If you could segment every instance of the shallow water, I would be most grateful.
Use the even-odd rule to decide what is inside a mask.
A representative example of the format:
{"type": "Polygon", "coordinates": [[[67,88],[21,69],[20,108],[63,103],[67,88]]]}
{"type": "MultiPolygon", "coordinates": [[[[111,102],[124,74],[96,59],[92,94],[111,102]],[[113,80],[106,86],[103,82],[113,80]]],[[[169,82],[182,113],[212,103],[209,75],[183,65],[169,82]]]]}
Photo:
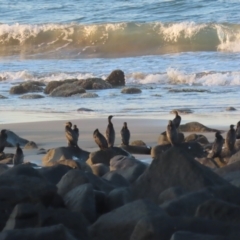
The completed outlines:
{"type": "Polygon", "coordinates": [[[105,117],[111,113],[119,117],[132,117],[173,118],[169,113],[173,109],[190,108],[193,113],[189,115],[183,115],[185,119],[203,116],[210,123],[220,124],[234,122],[239,119],[240,61],[240,24],[238,15],[240,8],[238,1],[155,1],[118,1],[113,4],[109,1],[79,2],[75,0],[66,1],[51,1],[41,0],[36,3],[28,0],[24,0],[20,2],[2,0],[0,11],[0,93],[8,99],[0,99],[1,123],[13,122],[38,121],[87,117],[105,117]],[[47,83],[53,80],[61,80],[74,78],[81,79],[92,77],[100,77],[104,79],[115,69],[120,69],[124,71],[126,80],[126,86],[133,86],[142,89],[142,94],[129,95],[121,94],[121,88],[93,91],[100,97],[87,99],[76,96],[68,98],[53,98],[43,94],[46,98],[33,100],[29,99],[21,99],[16,95],[9,95],[9,89],[15,84],[27,81],[41,81],[47,83]],[[92,112],[80,112],[76,110],[83,107],[95,110],[92,112]],[[236,107],[236,111],[228,113],[225,109],[230,106],[236,107]]]}

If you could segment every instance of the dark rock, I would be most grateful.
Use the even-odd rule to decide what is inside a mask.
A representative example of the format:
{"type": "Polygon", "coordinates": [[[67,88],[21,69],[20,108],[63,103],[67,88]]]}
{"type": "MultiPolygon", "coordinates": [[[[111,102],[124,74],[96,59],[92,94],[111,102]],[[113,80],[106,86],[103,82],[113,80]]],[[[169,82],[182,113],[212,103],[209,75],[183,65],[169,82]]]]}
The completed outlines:
{"type": "Polygon", "coordinates": [[[89,184],[84,184],[74,188],[70,191],[64,196],[64,202],[66,206],[70,211],[74,212],[78,212],[82,213],[89,222],[92,223],[96,220],[96,211],[95,196],[92,185],[88,183],[89,184]]]}
{"type": "Polygon", "coordinates": [[[110,172],[109,172],[102,176],[102,178],[107,180],[113,185],[117,187],[127,187],[129,186],[129,182],[121,175],[116,172],[117,171],[112,171],[110,172]]]}
{"type": "Polygon", "coordinates": [[[24,99],[37,99],[44,98],[44,96],[39,94],[25,94],[27,95],[23,95],[19,98],[24,99]]]}
{"type": "Polygon", "coordinates": [[[8,137],[7,138],[8,147],[15,147],[19,142],[20,146],[25,146],[29,141],[25,139],[20,137],[16,134],[13,132],[9,130],[6,131],[8,137]]]}
{"type": "Polygon", "coordinates": [[[216,235],[208,235],[203,233],[201,234],[194,233],[190,232],[180,231],[173,234],[170,240],[184,240],[188,239],[195,240],[236,240],[239,238],[232,237],[228,237],[216,235]]]}
{"type": "Polygon", "coordinates": [[[181,186],[184,190],[189,191],[196,191],[204,188],[210,186],[219,186],[228,185],[230,186],[228,182],[223,179],[206,167],[197,162],[194,158],[189,155],[182,147],[172,147],[164,153],[157,155],[148,168],[138,179],[133,186],[134,195],[135,199],[142,198],[147,198],[151,199],[156,202],[160,193],[167,189],[171,187],[181,186]]]}
{"type": "Polygon", "coordinates": [[[187,193],[183,188],[179,187],[175,186],[177,187],[172,187],[167,189],[160,193],[160,195],[158,197],[158,204],[163,204],[165,202],[170,201],[174,199],[178,198],[183,195],[187,193]]]}
{"type": "MultiPolygon", "coordinates": [[[[163,145],[170,144],[166,135],[166,131],[162,133],[161,133],[158,139],[158,145],[163,145]]],[[[178,142],[180,143],[184,142],[184,134],[182,133],[178,133],[178,142]]]]}
{"type": "Polygon", "coordinates": [[[185,142],[190,142],[192,141],[197,142],[201,144],[209,144],[209,143],[208,139],[203,135],[192,134],[188,135],[185,139],[185,142]]]}
{"type": "Polygon", "coordinates": [[[226,223],[239,224],[240,222],[240,206],[235,205],[218,199],[211,199],[199,205],[196,211],[195,217],[196,216],[197,217],[206,218],[211,220],[215,220],[222,221],[226,223]]]}
{"type": "Polygon", "coordinates": [[[58,148],[50,149],[47,153],[42,159],[42,162],[43,166],[50,166],[54,164],[59,160],[65,160],[70,159],[77,158],[81,160],[85,161],[88,159],[89,153],[81,149],[79,149],[72,147],[60,147],[58,148]]]}
{"type": "Polygon", "coordinates": [[[106,193],[101,191],[95,190],[94,189],[95,200],[96,208],[97,218],[103,214],[104,214],[108,212],[107,203],[106,199],[107,197],[106,193]]]}
{"type": "Polygon", "coordinates": [[[10,92],[10,94],[22,94],[30,92],[42,92],[43,90],[42,84],[39,84],[39,82],[26,82],[24,83],[23,83],[19,85],[11,87],[10,92]]]}
{"type": "Polygon", "coordinates": [[[223,177],[228,174],[236,171],[240,171],[240,161],[237,161],[233,163],[228,165],[215,170],[215,172],[219,175],[223,177]]]}
{"type": "Polygon", "coordinates": [[[86,108],[80,108],[76,110],[79,112],[93,112],[94,110],[86,108]]]}
{"type": "Polygon", "coordinates": [[[82,98],[94,98],[99,97],[98,94],[94,93],[84,93],[79,96],[82,98]]]}
{"type": "Polygon", "coordinates": [[[95,240],[110,239],[123,240],[130,239],[133,230],[139,219],[152,215],[152,214],[165,215],[164,211],[156,205],[148,201],[144,200],[139,200],[125,205],[99,217],[97,221],[90,227],[90,236],[95,240]]]}
{"type": "Polygon", "coordinates": [[[229,111],[236,111],[237,109],[233,107],[228,107],[224,110],[229,111]]]}
{"type": "Polygon", "coordinates": [[[133,201],[132,197],[132,193],[130,189],[131,188],[125,187],[120,187],[122,188],[117,188],[111,191],[108,195],[106,200],[106,204],[108,209],[108,211],[112,211],[112,210],[120,207],[123,206],[128,203],[133,201]]]}
{"type": "Polygon", "coordinates": [[[38,147],[36,143],[32,141],[29,141],[24,147],[24,149],[37,149],[38,147]]]}
{"type": "Polygon", "coordinates": [[[8,98],[0,94],[0,99],[6,99],[8,98]]]}
{"type": "Polygon", "coordinates": [[[53,90],[50,94],[50,96],[55,97],[69,97],[73,95],[78,94],[86,93],[85,89],[80,86],[79,86],[75,83],[65,83],[61,85],[53,90]]]}
{"type": "Polygon", "coordinates": [[[12,211],[16,204],[26,201],[30,201],[31,199],[29,195],[26,191],[25,189],[22,189],[18,187],[9,186],[5,186],[3,185],[1,186],[0,187],[0,213],[1,211],[0,220],[0,232],[3,229],[12,211]]]}
{"type": "Polygon", "coordinates": [[[120,169],[124,169],[128,168],[137,164],[143,164],[142,162],[138,160],[133,157],[130,157],[121,155],[117,155],[112,158],[111,158],[109,163],[110,167],[110,171],[112,171],[120,169]]]}
{"type": "Polygon", "coordinates": [[[240,151],[237,151],[237,152],[230,156],[228,163],[229,164],[227,165],[232,164],[236,162],[240,161],[240,151]]]}
{"type": "MultiPolygon", "coordinates": [[[[229,237],[223,239],[232,239],[236,240],[235,237],[239,236],[240,232],[238,226],[234,225],[225,224],[218,221],[211,221],[203,219],[195,218],[182,218],[176,217],[172,218],[164,216],[151,215],[153,216],[144,217],[139,220],[134,229],[131,235],[130,240],[150,240],[148,239],[157,240],[169,240],[175,232],[184,231],[188,231],[194,234],[198,233],[199,234],[205,234],[229,237]]],[[[186,238],[183,240],[205,240],[205,238],[186,238]]],[[[213,239],[218,240],[218,238],[213,239]]]]}
{"type": "MultiPolygon", "coordinates": [[[[48,209],[44,212],[42,217],[41,226],[45,227],[46,226],[50,226],[59,224],[63,224],[66,228],[70,230],[73,235],[78,239],[88,240],[89,239],[89,235],[87,229],[89,225],[89,224],[85,217],[81,213],[77,212],[72,212],[66,209],[62,208],[57,208],[59,209],[48,209]]],[[[59,238],[54,238],[57,239],[59,238]]]]}
{"type": "Polygon", "coordinates": [[[150,155],[151,149],[150,147],[142,146],[137,146],[127,145],[127,146],[122,144],[120,147],[126,151],[133,154],[143,154],[150,155]]]}
{"type": "Polygon", "coordinates": [[[92,170],[90,166],[83,160],[78,160],[67,159],[63,160],[58,160],[56,163],[57,165],[60,164],[68,166],[72,168],[73,169],[80,169],[84,171],[87,171],[92,172],[92,170]]]}
{"type": "Polygon", "coordinates": [[[0,163],[0,175],[5,172],[5,171],[9,169],[9,166],[5,164],[1,164],[1,160],[0,163]]]}
{"type": "Polygon", "coordinates": [[[190,122],[179,126],[179,130],[183,132],[214,132],[218,131],[222,132],[220,130],[209,128],[198,122],[190,122]]]}
{"type": "MultiPolygon", "coordinates": [[[[61,240],[76,240],[78,239],[73,237],[70,231],[61,224],[57,225],[56,225],[48,227],[38,228],[34,228],[18,229],[5,231],[0,233],[0,239],[3,240],[12,240],[16,239],[33,240],[43,240],[41,239],[48,240],[56,239],[61,240]]],[[[84,239],[87,240],[87,238],[84,239]]]]}
{"type": "Polygon", "coordinates": [[[115,87],[116,86],[125,86],[125,79],[124,72],[121,70],[115,70],[113,71],[112,71],[110,75],[107,77],[106,81],[111,84],[111,85],[115,87]]]}
{"type": "Polygon", "coordinates": [[[112,87],[112,85],[100,78],[87,78],[89,79],[79,80],[78,81],[76,84],[87,90],[96,89],[111,89],[112,87]]]}
{"type": "Polygon", "coordinates": [[[78,169],[72,169],[74,170],[69,170],[60,180],[57,185],[58,189],[58,193],[60,196],[64,196],[65,195],[74,188],[86,183],[89,183],[89,179],[88,178],[84,172],[78,169]]]}
{"type": "Polygon", "coordinates": [[[209,90],[203,89],[198,89],[184,88],[182,89],[176,88],[172,89],[170,89],[169,92],[180,93],[186,93],[191,92],[189,93],[194,92],[201,92],[199,93],[204,92],[211,92],[209,90]]]}
{"type": "Polygon", "coordinates": [[[233,204],[240,205],[240,190],[232,185],[228,185],[230,186],[222,186],[210,187],[198,191],[185,194],[180,197],[168,202],[166,202],[160,206],[171,216],[194,216],[198,206],[207,201],[211,199],[222,199],[220,200],[226,201],[233,204]]]}
{"type": "Polygon", "coordinates": [[[106,165],[102,163],[97,163],[99,164],[92,164],[91,167],[93,174],[99,177],[102,177],[104,175],[108,172],[109,172],[109,166],[106,165]]]}
{"type": "Polygon", "coordinates": [[[71,167],[59,164],[54,166],[48,167],[42,167],[41,169],[37,169],[38,172],[46,179],[50,182],[56,185],[67,172],[72,169],[71,167]]]}
{"type": "Polygon", "coordinates": [[[132,87],[126,87],[122,89],[121,92],[121,93],[126,94],[138,94],[142,92],[142,90],[138,88],[132,87]]]}
{"type": "Polygon", "coordinates": [[[130,145],[133,146],[147,147],[146,143],[141,140],[134,140],[136,141],[132,141],[130,145]]]}
{"type": "Polygon", "coordinates": [[[44,90],[45,95],[46,94],[49,94],[56,88],[60,86],[65,83],[67,82],[61,81],[52,81],[50,82],[49,82],[44,90]]]}
{"type": "MultiPolygon", "coordinates": [[[[194,158],[196,157],[200,158],[205,156],[206,154],[203,149],[203,148],[199,143],[195,142],[190,142],[188,143],[182,143],[178,145],[178,147],[185,151],[188,154],[194,158]]],[[[170,144],[166,144],[164,145],[160,145],[154,146],[151,150],[151,157],[154,158],[158,157],[159,156],[163,153],[170,149],[171,147],[171,145],[170,144]]]]}
{"type": "Polygon", "coordinates": [[[110,159],[117,155],[130,156],[132,155],[121,148],[116,147],[112,147],[105,150],[99,150],[95,152],[91,152],[89,155],[89,160],[88,158],[87,163],[90,165],[100,163],[102,163],[108,166],[109,166],[110,162],[110,159]]]}
{"type": "Polygon", "coordinates": [[[27,228],[31,228],[38,227],[39,225],[39,209],[37,209],[41,206],[36,206],[35,204],[29,203],[18,203],[14,208],[3,230],[3,231],[7,230],[20,229],[27,228]]]}

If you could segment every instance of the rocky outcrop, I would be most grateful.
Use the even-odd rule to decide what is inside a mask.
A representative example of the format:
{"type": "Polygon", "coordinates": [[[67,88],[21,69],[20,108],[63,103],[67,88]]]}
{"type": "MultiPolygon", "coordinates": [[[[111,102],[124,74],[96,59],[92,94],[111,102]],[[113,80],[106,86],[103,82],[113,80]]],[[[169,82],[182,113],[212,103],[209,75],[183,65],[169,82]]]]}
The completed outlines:
{"type": "Polygon", "coordinates": [[[65,83],[59,86],[53,90],[50,94],[50,96],[55,97],[69,97],[73,95],[79,94],[86,93],[85,89],[84,89],[80,86],[77,85],[75,81],[74,83],[65,83]]]}
{"type": "Polygon", "coordinates": [[[22,94],[30,92],[43,92],[43,86],[46,86],[42,83],[38,82],[26,82],[19,85],[15,86],[13,86],[10,90],[10,94],[22,94]]]}
{"type": "Polygon", "coordinates": [[[202,124],[198,122],[190,122],[179,126],[179,130],[183,132],[214,132],[218,131],[222,132],[219,130],[207,127],[202,124]]]}
{"type": "Polygon", "coordinates": [[[121,93],[126,94],[138,94],[142,92],[142,90],[138,88],[132,87],[126,87],[122,89],[121,92],[121,93]]]}
{"type": "Polygon", "coordinates": [[[78,80],[78,82],[76,84],[87,90],[96,89],[100,90],[101,89],[108,89],[112,88],[112,85],[109,83],[100,78],[87,78],[89,79],[78,80]]]}
{"type": "Polygon", "coordinates": [[[106,81],[112,85],[112,86],[116,87],[121,86],[125,86],[125,79],[124,72],[121,70],[115,70],[113,71],[112,71],[110,75],[106,78],[106,81]]]}

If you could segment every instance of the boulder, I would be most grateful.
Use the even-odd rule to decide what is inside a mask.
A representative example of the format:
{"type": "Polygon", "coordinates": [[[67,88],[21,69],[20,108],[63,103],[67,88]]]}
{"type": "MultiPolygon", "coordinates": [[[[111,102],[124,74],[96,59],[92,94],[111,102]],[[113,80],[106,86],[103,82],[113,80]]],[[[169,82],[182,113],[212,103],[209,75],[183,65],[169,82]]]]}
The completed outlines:
{"type": "MultiPolygon", "coordinates": [[[[167,138],[166,134],[166,130],[165,132],[161,133],[158,139],[158,145],[163,145],[170,144],[170,143],[167,138]]],[[[178,135],[178,142],[180,143],[184,142],[184,134],[179,132],[178,135]]]]}
{"type": "Polygon", "coordinates": [[[56,88],[64,84],[65,83],[67,82],[61,81],[52,81],[48,83],[44,90],[45,95],[46,94],[49,94],[56,88]]]}
{"type": "Polygon", "coordinates": [[[110,171],[118,170],[121,169],[125,169],[137,164],[143,164],[142,162],[138,160],[133,157],[130,157],[121,155],[117,155],[112,158],[111,158],[109,163],[110,167],[110,171]]]}
{"type": "Polygon", "coordinates": [[[193,142],[191,141],[197,142],[204,145],[207,144],[209,144],[209,142],[207,138],[203,135],[193,134],[188,135],[185,139],[185,142],[193,142]]]}
{"type": "Polygon", "coordinates": [[[113,86],[109,83],[100,78],[87,78],[89,79],[78,80],[78,82],[76,84],[87,90],[96,89],[100,90],[101,89],[111,89],[112,87],[113,86]]]}
{"type": "Polygon", "coordinates": [[[197,209],[196,210],[195,216],[212,220],[216,220],[221,221],[226,223],[239,224],[240,222],[240,206],[236,205],[217,199],[211,199],[199,205],[197,209]]]}
{"type": "Polygon", "coordinates": [[[233,107],[229,106],[231,107],[228,107],[224,110],[229,111],[236,111],[237,109],[233,107]]]}
{"type": "MultiPolygon", "coordinates": [[[[207,234],[212,235],[220,236],[224,236],[223,240],[224,239],[232,239],[236,240],[239,236],[240,232],[236,225],[231,225],[219,222],[220,221],[212,221],[203,219],[195,218],[185,218],[173,217],[175,218],[164,216],[153,215],[149,217],[144,217],[139,220],[134,229],[131,235],[130,240],[147,240],[151,239],[158,240],[158,239],[165,240],[169,240],[172,235],[180,231],[186,231],[191,232],[192,236],[196,237],[196,234],[203,234],[205,237],[207,234]]],[[[180,240],[205,240],[205,238],[190,238],[188,234],[186,238],[180,240]]],[[[215,238],[214,240],[219,240],[219,238],[215,238]]]]}
{"type": "Polygon", "coordinates": [[[160,206],[171,216],[191,216],[191,217],[195,216],[196,211],[199,205],[200,205],[209,200],[214,199],[219,199],[240,206],[240,190],[232,185],[229,184],[229,186],[223,186],[209,187],[198,191],[192,192],[190,192],[170,201],[164,203],[160,206]]]}
{"type": "Polygon", "coordinates": [[[24,149],[37,149],[38,147],[36,143],[32,141],[29,141],[24,147],[24,149]]]}
{"type": "Polygon", "coordinates": [[[123,71],[121,70],[115,70],[113,71],[112,71],[108,77],[107,76],[106,81],[112,85],[112,86],[116,87],[121,86],[125,86],[125,76],[123,71]]]}
{"type": "Polygon", "coordinates": [[[77,158],[80,160],[85,161],[88,159],[89,153],[79,148],[69,147],[60,147],[58,148],[54,148],[49,150],[46,155],[42,158],[42,165],[45,166],[50,166],[54,165],[57,161],[62,160],[73,159],[77,158]]]}
{"type": "Polygon", "coordinates": [[[121,187],[128,187],[129,185],[129,181],[125,179],[122,175],[118,174],[117,171],[110,171],[112,172],[107,172],[106,174],[101,177],[104,179],[105,179],[110,182],[110,183],[118,188],[121,187]]]}
{"type": "Polygon", "coordinates": [[[53,184],[56,185],[66,173],[72,169],[71,167],[65,165],[59,164],[56,165],[47,167],[43,167],[37,170],[43,177],[53,184]]]}
{"type": "MultiPolygon", "coordinates": [[[[182,149],[188,154],[194,158],[198,157],[199,158],[204,157],[206,154],[203,148],[199,143],[195,142],[191,142],[187,143],[182,143],[177,146],[182,149]]],[[[154,158],[158,157],[159,156],[163,153],[170,149],[171,149],[172,146],[170,144],[166,144],[164,145],[159,145],[152,147],[151,152],[151,157],[154,158]]]]}
{"type": "Polygon", "coordinates": [[[127,204],[101,216],[98,219],[94,224],[90,226],[89,230],[91,238],[95,240],[110,239],[123,240],[130,239],[133,230],[139,219],[155,214],[162,215],[166,215],[164,211],[156,205],[146,200],[139,200],[127,204]]]}
{"type": "Polygon", "coordinates": [[[150,155],[151,149],[151,147],[142,146],[130,145],[124,145],[122,143],[120,147],[126,151],[133,154],[141,154],[150,155]]]}
{"type": "Polygon", "coordinates": [[[98,163],[96,164],[92,164],[91,167],[93,174],[99,177],[101,177],[107,173],[108,171],[109,173],[109,166],[106,165],[102,163],[98,163]]]}
{"type": "Polygon", "coordinates": [[[142,90],[138,88],[134,87],[126,87],[122,89],[121,92],[121,93],[126,94],[137,94],[142,93],[142,90]]]}
{"type": "Polygon", "coordinates": [[[78,212],[82,213],[89,222],[92,223],[96,220],[96,209],[95,196],[94,192],[93,187],[91,184],[87,183],[74,188],[70,191],[64,196],[64,202],[66,206],[70,211],[74,212],[78,212]]]}
{"type": "Polygon", "coordinates": [[[198,122],[190,122],[179,126],[179,130],[183,132],[215,132],[219,131],[222,132],[219,130],[207,127],[202,124],[198,122]]]}
{"type": "Polygon", "coordinates": [[[171,111],[170,112],[171,114],[175,112],[176,111],[180,114],[189,114],[193,113],[193,110],[192,110],[188,108],[181,108],[179,109],[174,109],[171,111]]]}
{"type": "Polygon", "coordinates": [[[181,186],[185,190],[190,192],[199,190],[209,186],[221,186],[226,185],[230,186],[230,184],[208,168],[202,165],[195,160],[192,156],[188,154],[184,148],[180,147],[171,147],[170,149],[160,155],[156,155],[154,159],[151,164],[144,173],[140,176],[132,187],[133,193],[135,199],[144,198],[148,198],[156,202],[160,193],[167,189],[171,187],[181,186]]]}
{"type": "Polygon", "coordinates": [[[229,165],[238,161],[240,161],[240,151],[238,151],[232,155],[230,153],[229,160],[227,162],[228,166],[229,165]]]}
{"type": "Polygon", "coordinates": [[[39,94],[27,94],[23,95],[19,98],[24,99],[37,99],[44,98],[44,96],[39,94]]]}
{"type": "Polygon", "coordinates": [[[20,145],[21,146],[25,146],[29,141],[25,139],[20,137],[16,134],[13,132],[9,130],[6,131],[7,135],[7,139],[8,147],[15,147],[18,142],[20,145]]]}
{"type": "Polygon", "coordinates": [[[50,96],[55,97],[69,97],[73,95],[78,94],[86,93],[85,89],[84,89],[80,86],[79,86],[75,83],[64,83],[53,90],[50,94],[50,96]]]}
{"type": "Polygon", "coordinates": [[[9,169],[9,166],[6,164],[1,164],[1,160],[0,162],[0,175],[4,172],[9,169]]]}
{"type": "MultiPolygon", "coordinates": [[[[49,227],[35,228],[17,229],[4,231],[0,233],[0,239],[5,240],[21,239],[28,240],[43,240],[41,239],[48,240],[56,239],[61,240],[76,240],[78,239],[74,237],[70,231],[61,224],[52,226],[49,227]]],[[[84,239],[87,240],[87,238],[84,239]]]]}
{"type": "Polygon", "coordinates": [[[45,85],[41,83],[39,82],[24,82],[26,83],[22,83],[19,85],[11,87],[10,92],[10,94],[22,94],[30,92],[41,92],[43,91],[43,87],[42,86],[44,85],[45,87],[45,85]]]}
{"type": "Polygon", "coordinates": [[[131,156],[131,154],[121,148],[116,147],[112,147],[105,150],[99,150],[95,152],[91,152],[87,161],[88,164],[90,165],[100,163],[102,163],[108,166],[109,166],[110,162],[110,159],[117,155],[131,156]]]}
{"type": "Polygon", "coordinates": [[[98,94],[94,93],[84,93],[79,96],[82,98],[94,98],[99,97],[98,94]]]}
{"type": "Polygon", "coordinates": [[[133,141],[129,144],[132,146],[138,146],[143,147],[147,147],[146,143],[144,141],[140,140],[137,140],[133,141]]]}
{"type": "Polygon", "coordinates": [[[237,238],[230,236],[232,237],[228,237],[217,235],[210,235],[202,233],[202,234],[195,233],[184,231],[180,231],[173,234],[170,240],[184,240],[188,239],[195,240],[236,240],[239,238],[235,237],[237,238]]]}
{"type": "Polygon", "coordinates": [[[238,171],[236,172],[240,171],[240,161],[237,161],[233,163],[228,165],[215,170],[215,172],[219,175],[223,177],[228,174],[233,172],[238,171]]]}

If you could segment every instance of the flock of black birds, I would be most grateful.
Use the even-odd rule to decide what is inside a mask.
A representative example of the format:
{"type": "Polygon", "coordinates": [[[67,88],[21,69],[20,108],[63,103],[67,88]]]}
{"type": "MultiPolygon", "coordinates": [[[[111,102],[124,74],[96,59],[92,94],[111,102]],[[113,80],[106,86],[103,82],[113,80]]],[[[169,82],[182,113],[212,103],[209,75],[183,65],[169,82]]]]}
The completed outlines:
{"type": "MultiPolygon", "coordinates": [[[[95,142],[99,147],[102,150],[113,147],[115,142],[115,130],[112,121],[113,116],[111,115],[109,116],[108,117],[108,125],[106,131],[106,138],[97,128],[93,133],[93,137],[95,142]]],[[[65,128],[65,135],[67,139],[68,145],[68,146],[72,147],[76,147],[79,148],[78,143],[79,131],[76,125],[75,124],[73,130],[72,128],[72,124],[71,122],[67,122],[65,128]]],[[[126,122],[124,122],[121,132],[122,144],[127,145],[129,145],[130,136],[130,132],[129,130],[126,122]]]]}
{"type": "MultiPolygon", "coordinates": [[[[240,139],[240,121],[239,121],[235,130],[234,125],[230,125],[230,128],[226,135],[225,141],[220,132],[218,130],[215,134],[215,140],[212,146],[211,152],[208,157],[211,158],[220,157],[224,143],[226,148],[231,152],[235,151],[234,150],[236,139],[240,139]]],[[[108,118],[108,123],[106,131],[106,138],[97,128],[93,133],[93,138],[95,142],[99,147],[102,150],[113,147],[115,142],[115,132],[114,127],[112,121],[113,116],[111,114],[108,118]]],[[[178,138],[179,128],[181,121],[181,117],[178,113],[178,111],[174,111],[175,117],[173,120],[169,120],[166,131],[166,135],[169,142],[173,147],[179,144],[178,138]]],[[[77,125],[73,125],[72,129],[72,122],[67,122],[65,126],[65,134],[69,147],[74,147],[79,148],[78,144],[79,132],[77,125]]],[[[123,126],[120,132],[123,145],[128,146],[130,139],[130,132],[127,125],[127,122],[124,122],[123,126]]],[[[18,142],[16,146],[16,151],[13,158],[13,165],[17,165],[23,163],[24,157],[23,152],[18,142]]],[[[3,154],[4,149],[7,145],[7,129],[2,129],[0,133],[0,154],[3,154]]]]}

